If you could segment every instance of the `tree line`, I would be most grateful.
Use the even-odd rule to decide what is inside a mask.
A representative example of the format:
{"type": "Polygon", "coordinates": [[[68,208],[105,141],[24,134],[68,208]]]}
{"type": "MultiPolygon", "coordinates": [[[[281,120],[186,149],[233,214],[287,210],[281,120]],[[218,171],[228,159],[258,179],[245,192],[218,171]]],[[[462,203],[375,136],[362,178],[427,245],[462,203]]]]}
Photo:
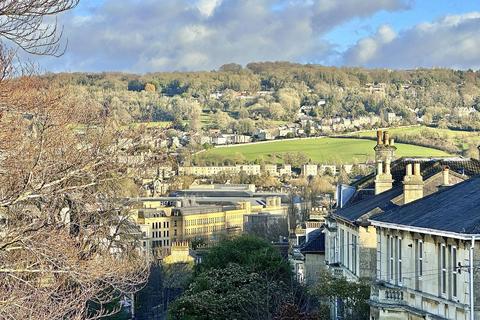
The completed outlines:
{"type": "Polygon", "coordinates": [[[249,63],[244,67],[234,64],[225,65],[214,71],[206,72],[158,72],[141,75],[122,73],[94,73],[46,74],[47,79],[58,81],[66,86],[71,86],[81,95],[90,95],[123,122],[138,121],[173,121],[179,128],[188,120],[191,126],[185,129],[200,130],[200,113],[212,114],[211,125],[220,129],[247,132],[252,128],[252,121],[273,120],[291,121],[301,105],[317,105],[321,100],[326,103],[311,111],[310,115],[319,119],[337,116],[344,117],[357,117],[375,114],[385,119],[387,113],[392,112],[403,117],[404,123],[416,123],[418,116],[426,123],[473,129],[479,128],[479,116],[475,113],[465,113],[462,108],[480,109],[480,72],[471,70],[431,69],[399,70],[327,67],[318,65],[306,65],[284,62],[249,63]],[[382,88],[372,93],[371,88],[378,85],[382,88]]]}

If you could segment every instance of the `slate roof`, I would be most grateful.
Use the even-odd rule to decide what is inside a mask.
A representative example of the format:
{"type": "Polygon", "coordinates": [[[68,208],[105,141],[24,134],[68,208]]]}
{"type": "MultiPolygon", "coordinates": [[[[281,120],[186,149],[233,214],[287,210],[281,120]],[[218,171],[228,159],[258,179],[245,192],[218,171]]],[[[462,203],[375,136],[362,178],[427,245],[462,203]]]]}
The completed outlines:
{"type": "Polygon", "coordinates": [[[475,177],[448,188],[439,191],[421,199],[399,207],[394,208],[369,219],[373,222],[377,221],[414,227],[431,229],[456,233],[471,234],[480,234],[480,177],[475,177]]]}
{"type": "MultiPolygon", "coordinates": [[[[391,172],[393,180],[393,189],[397,186],[401,186],[406,170],[406,165],[409,164],[420,163],[422,177],[425,180],[442,171],[447,165],[451,172],[460,175],[464,175],[469,177],[479,175],[480,173],[480,161],[475,159],[458,157],[436,157],[432,158],[426,157],[406,157],[395,160],[391,165],[391,172]]],[[[354,204],[374,196],[375,180],[375,174],[374,172],[351,184],[358,189],[346,205],[354,204]]]]}
{"type": "Polygon", "coordinates": [[[336,210],[334,214],[335,216],[339,216],[349,221],[353,222],[361,218],[365,214],[377,208],[382,209],[380,210],[385,211],[397,206],[390,201],[403,193],[403,186],[398,186],[390,190],[379,194],[380,195],[373,196],[366,198],[361,201],[346,206],[346,207],[336,210]]]}
{"type": "Polygon", "coordinates": [[[309,253],[324,253],[325,251],[325,235],[320,228],[309,233],[308,238],[309,236],[309,241],[304,244],[300,251],[302,254],[309,253]]]}
{"type": "Polygon", "coordinates": [[[205,197],[253,197],[253,192],[249,191],[235,190],[180,190],[172,193],[171,196],[180,197],[188,196],[205,197]]]}
{"type": "MultiPolygon", "coordinates": [[[[406,171],[406,164],[420,163],[421,171],[424,180],[425,180],[439,172],[441,172],[445,166],[449,167],[450,171],[459,174],[469,176],[475,176],[480,174],[480,161],[475,159],[458,157],[436,157],[432,158],[424,157],[403,157],[405,158],[400,158],[392,162],[391,167],[391,173],[394,181],[393,186],[401,185],[406,171]]],[[[373,189],[375,185],[374,181],[375,179],[375,173],[371,173],[371,174],[356,182],[352,185],[360,189],[373,189]]]]}

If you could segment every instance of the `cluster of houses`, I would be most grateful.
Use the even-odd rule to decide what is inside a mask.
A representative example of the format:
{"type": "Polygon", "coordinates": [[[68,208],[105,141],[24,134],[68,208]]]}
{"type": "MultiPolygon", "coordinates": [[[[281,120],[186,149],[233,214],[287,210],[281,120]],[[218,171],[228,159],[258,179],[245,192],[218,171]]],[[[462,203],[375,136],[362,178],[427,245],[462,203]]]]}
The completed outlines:
{"type": "MultiPolygon", "coordinates": [[[[261,97],[271,96],[275,93],[274,92],[273,90],[261,90],[254,93],[250,93],[246,91],[241,91],[239,92],[231,90],[230,91],[236,99],[243,100],[252,100],[261,97]]],[[[212,93],[211,93],[209,97],[214,100],[219,100],[224,96],[224,92],[222,91],[216,91],[212,93]]]]}
{"type": "MultiPolygon", "coordinates": [[[[339,174],[341,170],[348,174],[352,172],[355,166],[352,164],[334,165],[324,164],[305,164],[298,168],[293,167],[289,164],[266,164],[262,165],[256,164],[238,164],[240,165],[212,166],[178,166],[177,168],[167,165],[154,165],[138,170],[134,168],[130,169],[130,173],[139,179],[141,178],[144,189],[148,196],[157,196],[167,194],[179,186],[173,181],[175,176],[190,176],[201,179],[206,178],[212,178],[220,174],[234,175],[242,173],[251,176],[258,176],[264,174],[281,179],[295,177],[302,177],[309,178],[325,174],[333,176],[339,174]]],[[[145,160],[142,154],[137,156],[130,156],[129,164],[140,163],[145,160]]],[[[371,165],[365,164],[358,164],[357,167],[365,170],[371,165]]]]}
{"type": "MultiPolygon", "coordinates": [[[[313,136],[323,135],[335,133],[341,133],[351,131],[357,131],[362,129],[381,126],[382,122],[381,118],[379,116],[372,114],[367,116],[363,116],[355,118],[345,117],[337,117],[325,118],[318,120],[308,115],[302,113],[298,117],[298,122],[281,125],[276,128],[268,129],[257,129],[253,135],[256,141],[261,141],[290,138],[313,136]]],[[[387,113],[387,122],[390,124],[397,124],[402,121],[402,117],[398,116],[394,113],[387,113]]]]}
{"type": "MultiPolygon", "coordinates": [[[[263,165],[255,164],[240,164],[242,165],[222,166],[182,166],[178,167],[178,175],[189,175],[199,177],[211,177],[220,174],[238,174],[242,172],[248,175],[260,175],[265,173],[275,177],[281,177],[285,176],[290,177],[293,175],[305,177],[313,177],[324,174],[336,175],[341,169],[348,173],[352,172],[354,165],[350,164],[336,165],[320,164],[322,165],[312,164],[305,164],[298,168],[292,168],[292,166],[288,164],[283,164],[279,165],[275,164],[267,164],[263,165]],[[300,169],[299,173],[296,169],[300,169]]],[[[368,165],[362,165],[366,167],[368,165]]]]}
{"type": "Polygon", "coordinates": [[[218,130],[211,130],[209,135],[202,135],[200,138],[200,144],[203,145],[207,144],[212,145],[221,145],[242,144],[252,142],[253,138],[251,136],[239,134],[223,134],[219,132],[215,132],[218,130]]]}
{"type": "MultiPolygon", "coordinates": [[[[317,281],[319,272],[324,270],[337,277],[344,277],[350,281],[368,280],[371,285],[370,306],[370,319],[480,319],[480,181],[480,160],[459,157],[435,158],[395,158],[396,147],[386,132],[379,131],[375,148],[376,171],[351,185],[338,189],[337,206],[324,220],[311,217],[302,229],[304,244],[298,243],[297,255],[292,257],[299,278],[311,283],[317,281]]],[[[332,303],[332,319],[346,318],[351,311],[345,308],[340,298],[332,303]]]]}
{"type": "Polygon", "coordinates": [[[368,116],[363,116],[355,118],[349,118],[337,117],[327,118],[320,120],[318,126],[318,130],[325,133],[350,131],[363,129],[367,127],[373,127],[381,125],[381,118],[376,115],[372,114],[368,116]]]}

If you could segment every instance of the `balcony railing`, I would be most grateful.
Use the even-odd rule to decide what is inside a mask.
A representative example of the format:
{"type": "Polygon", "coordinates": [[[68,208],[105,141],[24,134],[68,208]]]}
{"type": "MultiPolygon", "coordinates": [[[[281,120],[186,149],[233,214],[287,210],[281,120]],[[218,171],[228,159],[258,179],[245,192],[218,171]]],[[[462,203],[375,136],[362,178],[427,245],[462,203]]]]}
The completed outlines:
{"type": "Polygon", "coordinates": [[[373,286],[371,294],[371,300],[376,303],[395,304],[406,304],[405,297],[405,292],[403,288],[384,282],[376,282],[373,286]]]}
{"type": "Polygon", "coordinates": [[[342,267],[336,267],[334,268],[333,269],[333,273],[334,277],[338,278],[343,277],[344,277],[344,271],[342,267]]]}

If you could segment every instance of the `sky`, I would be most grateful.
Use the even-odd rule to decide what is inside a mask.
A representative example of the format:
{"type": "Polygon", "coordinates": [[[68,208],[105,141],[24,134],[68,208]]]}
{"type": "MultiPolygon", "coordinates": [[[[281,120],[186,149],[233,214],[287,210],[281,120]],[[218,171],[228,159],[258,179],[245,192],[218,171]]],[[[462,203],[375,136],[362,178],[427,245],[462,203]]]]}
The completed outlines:
{"type": "Polygon", "coordinates": [[[68,42],[66,54],[58,58],[52,57],[37,58],[40,67],[46,71],[57,72],[85,71],[89,72],[116,71],[139,73],[163,71],[183,71],[214,70],[227,63],[245,64],[260,61],[286,61],[337,66],[358,66],[372,68],[407,69],[422,67],[441,67],[459,69],[480,69],[480,1],[476,0],[120,0],[82,0],[78,7],[60,16],[58,21],[63,27],[64,42],[68,42]]]}

